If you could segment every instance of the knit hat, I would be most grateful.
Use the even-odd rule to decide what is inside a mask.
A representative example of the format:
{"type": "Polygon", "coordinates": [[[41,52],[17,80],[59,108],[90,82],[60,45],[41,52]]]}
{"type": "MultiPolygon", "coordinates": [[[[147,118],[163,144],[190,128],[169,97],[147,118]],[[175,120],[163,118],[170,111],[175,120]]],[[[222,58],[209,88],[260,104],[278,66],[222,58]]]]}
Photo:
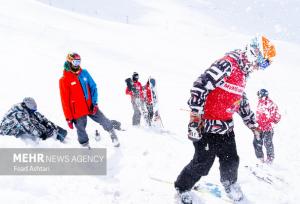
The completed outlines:
{"type": "Polygon", "coordinates": [[[25,97],[23,100],[24,105],[29,109],[35,111],[37,110],[37,105],[34,99],[30,97],[25,97]]]}

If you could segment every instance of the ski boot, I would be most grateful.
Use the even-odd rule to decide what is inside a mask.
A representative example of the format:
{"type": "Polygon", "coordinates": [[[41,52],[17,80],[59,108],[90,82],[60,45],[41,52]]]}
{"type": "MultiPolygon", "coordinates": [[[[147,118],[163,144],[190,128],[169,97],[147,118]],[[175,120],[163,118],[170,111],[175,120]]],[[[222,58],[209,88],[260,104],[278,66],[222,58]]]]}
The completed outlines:
{"type": "Polygon", "coordinates": [[[113,128],[111,131],[109,131],[112,141],[112,142],[114,146],[115,147],[119,147],[120,145],[119,141],[118,140],[117,136],[113,128]]]}
{"type": "Polygon", "coordinates": [[[187,191],[189,190],[181,192],[178,191],[178,195],[180,200],[182,204],[192,204],[193,202],[192,203],[192,198],[191,191],[187,191]]]}
{"type": "Polygon", "coordinates": [[[268,157],[265,162],[266,164],[271,165],[273,163],[273,159],[275,158],[271,157],[268,157]]]}
{"type": "Polygon", "coordinates": [[[236,201],[234,202],[240,201],[244,199],[244,196],[242,191],[241,188],[238,183],[229,184],[231,183],[228,181],[226,181],[222,183],[224,187],[225,191],[226,192],[228,197],[234,201],[236,201]]]}
{"type": "Polygon", "coordinates": [[[86,142],[81,144],[83,148],[84,147],[88,149],[92,149],[91,148],[88,141],[86,142]]]}
{"type": "Polygon", "coordinates": [[[258,159],[261,163],[265,163],[263,156],[262,158],[258,158],[258,159]]]}

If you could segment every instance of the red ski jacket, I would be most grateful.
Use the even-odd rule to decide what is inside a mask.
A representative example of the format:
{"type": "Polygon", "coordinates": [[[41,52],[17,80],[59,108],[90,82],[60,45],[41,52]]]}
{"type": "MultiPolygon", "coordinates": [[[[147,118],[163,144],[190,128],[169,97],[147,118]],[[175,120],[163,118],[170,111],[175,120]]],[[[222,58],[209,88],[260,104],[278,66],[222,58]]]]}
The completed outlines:
{"type": "Polygon", "coordinates": [[[258,126],[259,124],[258,128],[262,131],[269,131],[273,129],[273,124],[277,124],[280,120],[281,119],[281,115],[279,113],[277,105],[269,98],[267,97],[263,97],[263,98],[259,100],[256,113],[257,120],[258,126]]]}
{"type": "MultiPolygon", "coordinates": [[[[137,82],[134,82],[133,85],[138,91],[139,92],[139,96],[141,100],[144,100],[143,89],[141,84],[138,80],[137,82]]],[[[126,94],[131,96],[132,101],[134,98],[133,92],[127,87],[126,90],[126,94]]]]}
{"type": "Polygon", "coordinates": [[[152,91],[150,86],[148,82],[144,87],[145,93],[145,97],[147,105],[148,104],[152,104],[153,100],[152,91]]]}
{"type": "Polygon", "coordinates": [[[227,56],[222,59],[231,63],[231,68],[232,70],[229,76],[224,77],[223,82],[221,85],[217,87],[208,94],[204,107],[204,111],[203,118],[213,120],[220,120],[224,121],[231,120],[233,113],[238,111],[246,83],[246,79],[245,75],[239,67],[238,63],[232,58],[227,56]]]}
{"type": "MultiPolygon", "coordinates": [[[[65,117],[68,120],[77,119],[84,116],[91,114],[90,109],[92,102],[91,90],[96,89],[89,85],[92,80],[90,76],[86,70],[81,70],[76,74],[70,71],[64,70],[63,75],[59,82],[61,101],[65,117]],[[80,74],[83,75],[83,85],[80,82],[80,74]],[[86,97],[82,86],[87,86],[85,89],[86,91],[86,97]]],[[[92,91],[95,92],[97,91],[92,91]]]]}

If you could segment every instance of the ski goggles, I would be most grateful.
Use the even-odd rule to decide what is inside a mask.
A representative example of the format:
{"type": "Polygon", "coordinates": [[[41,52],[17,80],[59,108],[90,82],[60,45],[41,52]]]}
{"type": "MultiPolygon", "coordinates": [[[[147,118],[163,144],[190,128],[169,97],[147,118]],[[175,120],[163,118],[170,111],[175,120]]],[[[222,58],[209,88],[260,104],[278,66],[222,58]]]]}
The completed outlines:
{"type": "Polygon", "coordinates": [[[81,61],[82,60],[72,60],[72,65],[76,67],[80,65],[81,61]]]}
{"type": "Polygon", "coordinates": [[[139,79],[139,75],[133,75],[133,80],[135,80],[135,81],[139,79]]]}
{"type": "Polygon", "coordinates": [[[261,53],[260,52],[257,58],[257,62],[260,69],[265,69],[271,64],[270,60],[263,57],[261,53]]]}

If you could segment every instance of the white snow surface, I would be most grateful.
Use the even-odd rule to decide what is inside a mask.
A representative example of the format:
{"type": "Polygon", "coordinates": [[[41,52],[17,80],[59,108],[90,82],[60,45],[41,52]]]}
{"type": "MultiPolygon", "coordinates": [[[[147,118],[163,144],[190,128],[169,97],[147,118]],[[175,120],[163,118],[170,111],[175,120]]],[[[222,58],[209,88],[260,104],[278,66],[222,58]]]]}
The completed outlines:
{"type": "MultiPolygon", "coordinates": [[[[300,127],[298,123],[300,96],[300,89],[298,84],[299,30],[299,4],[297,0],[235,1],[215,1],[193,0],[185,1],[99,0],[63,0],[59,1],[51,0],[0,0],[0,41],[1,49],[0,112],[1,117],[14,104],[19,102],[26,96],[34,97],[38,104],[38,110],[51,120],[67,129],[60,101],[58,81],[62,74],[66,54],[70,51],[78,52],[82,58],[82,66],[88,69],[98,86],[99,96],[99,107],[109,118],[119,120],[127,131],[117,133],[121,143],[121,148],[113,148],[107,133],[90,119],[87,128],[92,146],[108,148],[108,174],[104,176],[0,176],[0,203],[53,204],[72,203],[122,203],[174,203],[175,190],[172,185],[151,180],[150,176],[173,182],[184,166],[193,158],[193,146],[186,136],[189,113],[180,109],[188,109],[186,104],[193,81],[214,61],[230,50],[243,47],[257,31],[272,37],[277,49],[277,56],[273,64],[266,70],[251,74],[246,90],[254,111],[257,103],[256,93],[258,89],[265,88],[269,90],[271,98],[277,103],[282,114],[282,120],[275,128],[274,142],[276,158],[273,165],[268,168],[270,172],[283,178],[286,182],[270,185],[259,181],[245,169],[243,165],[255,165],[257,162],[252,144],[253,134],[242,122],[238,115],[234,116],[237,147],[240,158],[239,181],[249,203],[280,204],[294,204],[299,203],[300,160],[298,151],[300,127]],[[150,75],[156,78],[159,97],[159,106],[165,128],[172,134],[163,134],[145,127],[137,128],[131,127],[132,108],[129,97],[125,95],[125,78],[130,77],[133,71],[138,71],[143,84],[150,75]],[[99,142],[94,141],[92,135],[98,127],[103,139],[99,142]]],[[[51,139],[35,144],[6,136],[0,138],[0,148],[17,147],[34,147],[61,148],[79,147],[76,130],[68,130],[67,144],[63,144],[51,139]]],[[[218,159],[208,175],[200,180],[212,182],[220,185],[219,178],[218,159]]],[[[199,203],[227,203],[208,195],[199,196],[199,203]]]]}

